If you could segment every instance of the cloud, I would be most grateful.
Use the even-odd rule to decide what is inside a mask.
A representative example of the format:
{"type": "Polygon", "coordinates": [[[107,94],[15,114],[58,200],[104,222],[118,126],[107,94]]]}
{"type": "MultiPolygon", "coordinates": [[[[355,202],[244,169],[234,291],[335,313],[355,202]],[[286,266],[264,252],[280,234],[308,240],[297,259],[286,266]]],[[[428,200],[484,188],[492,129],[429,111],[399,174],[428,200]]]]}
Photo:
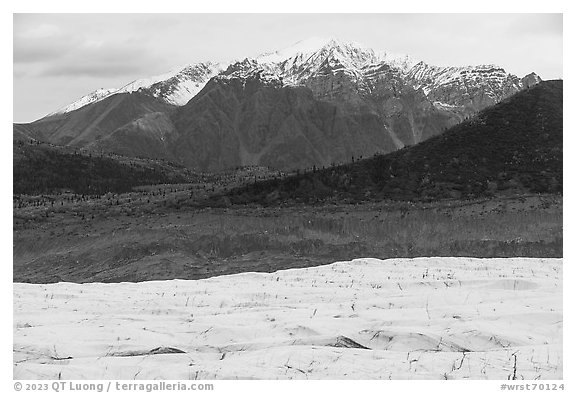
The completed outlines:
{"type": "Polygon", "coordinates": [[[24,41],[14,48],[14,57],[15,69],[19,69],[19,73],[31,73],[37,76],[67,76],[82,75],[96,77],[105,77],[117,75],[134,75],[142,72],[158,61],[158,55],[152,50],[146,47],[141,40],[128,40],[112,42],[93,38],[70,38],[65,45],[59,40],[53,41],[44,39],[31,41],[24,41]]]}
{"type": "Polygon", "coordinates": [[[126,49],[121,56],[116,57],[110,52],[103,54],[100,56],[94,53],[85,54],[79,53],[67,57],[65,62],[59,62],[51,64],[41,70],[37,75],[42,76],[60,76],[64,77],[81,76],[88,76],[98,78],[123,75],[132,77],[146,70],[145,64],[147,61],[146,57],[132,51],[126,49]]]}
{"type": "Polygon", "coordinates": [[[32,27],[20,32],[19,35],[24,38],[33,39],[39,39],[55,37],[61,34],[61,30],[58,26],[51,24],[40,24],[40,25],[32,27]]]}
{"type": "Polygon", "coordinates": [[[312,36],[336,36],[343,40],[356,41],[374,49],[407,54],[435,65],[462,65],[492,62],[504,66],[507,71],[520,75],[534,70],[545,78],[562,76],[562,14],[14,14],[13,50],[15,90],[19,90],[15,107],[38,106],[33,113],[46,113],[98,87],[118,87],[135,79],[165,72],[176,65],[207,60],[220,61],[238,59],[281,48],[312,36]],[[40,102],[42,94],[47,94],[54,103],[40,102]]]}
{"type": "MultiPolygon", "coordinates": [[[[149,46],[150,41],[145,24],[152,24],[153,30],[158,29],[149,18],[135,18],[141,26],[137,29],[130,28],[133,23],[114,15],[109,18],[100,17],[95,18],[85,15],[58,15],[54,16],[34,15],[19,15],[15,17],[14,32],[14,76],[73,76],[80,75],[98,78],[120,75],[128,75],[133,76],[151,69],[163,69],[159,65],[164,65],[164,58],[157,52],[162,49],[149,46]],[[120,22],[128,23],[130,26],[116,26],[120,22]]],[[[170,21],[174,25],[176,21],[170,21]]]]}
{"type": "Polygon", "coordinates": [[[53,24],[41,24],[34,26],[23,26],[15,24],[14,28],[13,45],[14,50],[13,54],[13,58],[15,65],[22,63],[33,63],[53,60],[63,55],[70,50],[70,40],[66,39],[61,29],[53,24]]]}
{"type": "Polygon", "coordinates": [[[15,36],[13,58],[15,65],[30,63],[38,63],[55,61],[58,59],[63,57],[73,49],[70,45],[70,41],[58,40],[49,40],[45,39],[37,40],[29,40],[17,38],[15,36]]]}
{"type": "Polygon", "coordinates": [[[563,36],[563,14],[523,14],[513,18],[509,24],[508,23],[507,33],[518,36],[535,36],[539,37],[550,36],[563,36]]]}

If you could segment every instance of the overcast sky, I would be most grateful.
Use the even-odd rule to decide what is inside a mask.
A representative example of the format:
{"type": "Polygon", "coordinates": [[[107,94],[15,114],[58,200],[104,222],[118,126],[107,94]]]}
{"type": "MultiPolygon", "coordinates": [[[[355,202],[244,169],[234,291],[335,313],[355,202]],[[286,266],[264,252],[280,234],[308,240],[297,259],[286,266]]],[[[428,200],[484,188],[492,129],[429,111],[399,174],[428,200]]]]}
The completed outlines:
{"type": "Polygon", "coordinates": [[[533,71],[545,79],[562,78],[562,14],[299,14],[30,14],[14,14],[14,122],[33,121],[98,88],[119,87],[135,79],[164,72],[178,65],[208,60],[219,61],[241,59],[288,46],[300,40],[312,37],[334,37],[344,41],[354,41],[375,49],[406,54],[418,60],[437,65],[470,65],[492,63],[502,66],[509,72],[521,76],[533,71]]]}

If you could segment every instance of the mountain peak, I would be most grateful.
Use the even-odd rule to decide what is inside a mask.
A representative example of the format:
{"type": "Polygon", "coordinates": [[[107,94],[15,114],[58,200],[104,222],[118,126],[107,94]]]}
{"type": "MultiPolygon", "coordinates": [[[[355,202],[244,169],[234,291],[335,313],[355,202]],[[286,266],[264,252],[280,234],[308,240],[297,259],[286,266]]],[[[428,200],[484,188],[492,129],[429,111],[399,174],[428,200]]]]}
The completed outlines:
{"type": "Polygon", "coordinates": [[[344,41],[334,37],[313,37],[307,39],[301,40],[287,47],[280,50],[265,53],[257,57],[257,60],[261,63],[279,63],[298,56],[310,55],[321,52],[333,52],[334,50],[342,52],[351,52],[349,51],[364,52],[374,54],[373,50],[365,47],[357,42],[348,41],[344,41]]]}
{"type": "Polygon", "coordinates": [[[301,84],[310,77],[318,73],[322,74],[336,72],[342,72],[352,75],[363,75],[363,69],[384,63],[391,67],[396,69],[405,74],[416,62],[408,56],[374,50],[356,42],[343,40],[333,37],[315,37],[299,41],[289,47],[273,52],[269,52],[255,58],[258,63],[275,69],[286,83],[296,85],[301,84]]]}
{"type": "Polygon", "coordinates": [[[525,88],[528,88],[540,83],[542,80],[535,72],[531,72],[525,76],[521,79],[522,83],[525,88]]]}
{"type": "Polygon", "coordinates": [[[264,53],[257,57],[257,60],[261,63],[277,63],[298,55],[316,52],[328,44],[329,42],[335,40],[331,38],[314,37],[298,41],[291,45],[282,49],[264,53]]]}
{"type": "Polygon", "coordinates": [[[356,84],[364,84],[359,90],[371,90],[374,81],[382,75],[382,70],[389,70],[399,78],[407,80],[415,89],[422,89],[425,95],[437,90],[442,90],[442,96],[436,95],[433,100],[454,106],[453,97],[462,94],[451,94],[444,90],[455,88],[461,89],[470,85],[483,85],[493,99],[497,100],[508,93],[523,87],[529,87],[541,81],[537,75],[529,75],[521,79],[509,74],[503,68],[491,64],[471,66],[456,66],[440,67],[417,61],[408,56],[380,50],[375,50],[353,41],[343,40],[336,37],[314,37],[298,41],[285,48],[240,61],[221,63],[204,62],[176,67],[166,73],[133,81],[116,90],[110,89],[99,90],[90,94],[50,115],[68,112],[97,101],[116,93],[127,93],[141,90],[170,104],[181,106],[185,104],[202,89],[212,77],[220,76],[224,79],[257,79],[279,85],[309,86],[310,81],[318,77],[323,78],[346,75],[356,84]]]}

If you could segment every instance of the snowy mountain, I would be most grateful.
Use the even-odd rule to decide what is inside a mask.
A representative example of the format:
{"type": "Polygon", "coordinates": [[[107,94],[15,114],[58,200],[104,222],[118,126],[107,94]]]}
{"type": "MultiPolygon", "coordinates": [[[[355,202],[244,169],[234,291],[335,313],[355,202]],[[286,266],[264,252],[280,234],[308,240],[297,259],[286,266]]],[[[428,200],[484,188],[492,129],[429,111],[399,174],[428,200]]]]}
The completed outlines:
{"type": "MultiPolygon", "coordinates": [[[[425,96],[440,110],[461,110],[463,115],[470,115],[511,95],[530,85],[537,83],[542,80],[537,75],[531,74],[532,81],[528,85],[524,79],[508,73],[501,67],[494,65],[485,65],[458,67],[440,67],[427,64],[422,61],[417,61],[409,56],[375,51],[356,43],[343,42],[333,39],[323,39],[315,38],[300,42],[288,48],[258,57],[255,62],[265,65],[282,79],[285,85],[303,85],[315,89],[314,79],[329,76],[340,77],[330,79],[331,88],[340,83],[342,78],[348,79],[355,84],[354,88],[357,92],[367,94],[373,93],[371,87],[384,76],[393,74],[404,83],[417,90],[421,89],[425,96]]],[[[317,90],[325,99],[328,95],[325,88],[317,90]]]]}
{"type": "Polygon", "coordinates": [[[287,48],[228,63],[199,63],[176,68],[164,74],[133,81],[117,89],[98,90],[38,121],[23,125],[15,125],[14,132],[19,139],[33,138],[54,143],[126,155],[168,159],[194,169],[216,171],[243,165],[260,165],[283,169],[323,166],[349,161],[353,157],[387,153],[426,140],[484,109],[542,80],[534,73],[522,78],[509,74],[501,67],[490,65],[459,67],[441,67],[430,65],[407,56],[370,49],[359,44],[332,39],[314,38],[299,42],[287,48]]]}
{"type": "Polygon", "coordinates": [[[496,103],[524,88],[522,79],[508,73],[501,67],[494,65],[485,65],[461,67],[443,67],[431,66],[423,62],[419,62],[408,71],[407,78],[416,89],[421,89],[434,104],[441,107],[452,107],[469,108],[473,112],[496,103]]]}
{"type": "Polygon", "coordinates": [[[204,63],[192,64],[168,73],[145,79],[136,80],[118,89],[116,93],[141,91],[146,92],[157,98],[160,98],[170,104],[177,105],[184,105],[203,88],[207,81],[212,77],[223,71],[226,65],[221,63],[204,62],[204,63]]]}
{"type": "Polygon", "coordinates": [[[262,55],[256,59],[259,63],[266,64],[277,71],[284,79],[286,84],[304,85],[307,78],[311,77],[320,73],[340,72],[359,77],[364,75],[366,71],[375,65],[383,63],[402,71],[406,71],[416,62],[408,56],[375,51],[356,43],[344,42],[332,38],[326,39],[315,38],[301,41],[290,47],[279,51],[262,55]]]}
{"type": "MultiPolygon", "coordinates": [[[[358,92],[371,92],[370,86],[385,73],[394,72],[415,89],[421,89],[433,104],[440,109],[453,110],[458,107],[470,114],[496,102],[526,87],[524,80],[508,73],[503,68],[493,65],[485,65],[461,67],[439,67],[415,60],[409,56],[374,50],[353,42],[345,42],[332,38],[316,37],[300,41],[289,47],[227,64],[207,62],[178,67],[166,73],[133,81],[117,89],[99,89],[48,115],[49,116],[70,112],[115,94],[140,91],[161,99],[170,104],[183,106],[203,88],[210,78],[219,75],[225,79],[238,78],[246,79],[258,74],[260,78],[287,86],[306,86],[314,89],[314,78],[330,75],[349,78],[355,85],[358,92]]],[[[531,84],[538,83],[539,77],[534,74],[531,84]]],[[[325,98],[327,93],[320,94],[325,98]]]]}
{"type": "Polygon", "coordinates": [[[275,68],[265,64],[261,63],[254,59],[247,59],[232,64],[224,71],[215,77],[215,80],[221,81],[228,80],[239,79],[244,84],[249,80],[254,79],[265,84],[279,87],[284,86],[284,82],[282,78],[275,68]]]}
{"type": "Polygon", "coordinates": [[[161,99],[167,103],[180,106],[185,104],[202,89],[208,80],[222,71],[227,65],[219,63],[206,62],[178,67],[166,73],[146,78],[135,80],[119,88],[103,89],[99,89],[46,116],[50,116],[67,113],[81,108],[85,106],[102,100],[115,94],[124,93],[129,93],[140,91],[161,99]]]}

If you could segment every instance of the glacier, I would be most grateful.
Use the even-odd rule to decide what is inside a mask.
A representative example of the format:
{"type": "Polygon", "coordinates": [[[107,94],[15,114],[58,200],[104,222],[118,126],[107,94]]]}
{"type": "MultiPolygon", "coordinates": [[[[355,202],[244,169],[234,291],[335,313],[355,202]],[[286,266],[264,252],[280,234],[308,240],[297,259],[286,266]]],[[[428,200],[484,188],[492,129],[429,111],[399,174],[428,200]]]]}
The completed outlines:
{"type": "Polygon", "coordinates": [[[13,373],[15,379],[366,379],[562,379],[563,364],[562,259],[502,258],[486,259],[437,257],[383,260],[367,258],[310,268],[285,270],[272,273],[244,273],[193,281],[180,280],[106,284],[100,283],[14,284],[13,373]]]}

